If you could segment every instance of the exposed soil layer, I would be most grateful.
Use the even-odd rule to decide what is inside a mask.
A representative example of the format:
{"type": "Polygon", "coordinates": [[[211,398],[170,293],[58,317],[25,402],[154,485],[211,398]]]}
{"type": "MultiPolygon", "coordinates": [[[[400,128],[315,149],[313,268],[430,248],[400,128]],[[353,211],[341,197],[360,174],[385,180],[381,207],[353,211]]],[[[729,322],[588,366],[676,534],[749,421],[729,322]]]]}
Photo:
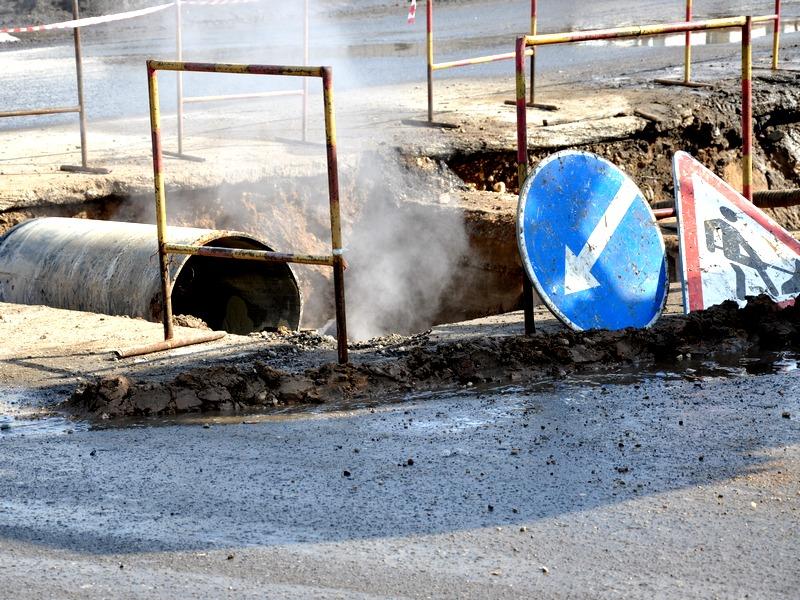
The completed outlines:
{"type": "MultiPolygon", "coordinates": [[[[641,91],[632,94],[630,105],[612,117],[602,119],[606,133],[588,135],[584,132],[590,121],[583,126],[571,121],[559,122],[557,116],[541,123],[531,119],[529,158],[532,167],[552,153],[563,148],[577,148],[595,153],[618,165],[633,178],[651,203],[672,202],[673,190],[671,159],[676,151],[683,150],[693,155],[737,188],[741,185],[741,93],[731,81],[671,99],[669,91],[641,91]],[[627,125],[619,139],[613,139],[614,122],[638,118],[640,122],[627,125]],[[571,137],[568,144],[559,143],[559,137],[571,137]],[[583,137],[583,144],[574,140],[583,137]]],[[[785,189],[800,185],[800,90],[797,73],[776,73],[754,78],[754,165],[755,189],[785,189]]],[[[447,163],[470,187],[478,190],[519,192],[516,168],[516,154],[512,151],[492,150],[448,156],[447,163]]],[[[796,210],[778,209],[777,216],[788,228],[799,228],[800,220],[796,210]]]]}
{"type": "MultiPolygon", "coordinates": [[[[97,378],[81,386],[63,407],[82,416],[102,419],[126,416],[162,415],[196,411],[228,411],[297,404],[351,401],[417,391],[436,390],[483,384],[526,383],[583,372],[617,369],[633,365],[641,369],[676,365],[683,358],[710,358],[778,350],[793,350],[800,347],[800,307],[781,308],[765,297],[758,297],[741,310],[731,301],[703,312],[663,318],[650,329],[638,330],[541,333],[531,336],[482,337],[463,341],[436,342],[427,333],[411,337],[394,336],[362,346],[377,351],[370,356],[350,365],[325,364],[298,372],[274,368],[258,355],[234,365],[192,369],[164,382],[140,382],[121,375],[97,378]]],[[[300,346],[311,347],[333,344],[330,338],[307,333],[300,346]]]]}

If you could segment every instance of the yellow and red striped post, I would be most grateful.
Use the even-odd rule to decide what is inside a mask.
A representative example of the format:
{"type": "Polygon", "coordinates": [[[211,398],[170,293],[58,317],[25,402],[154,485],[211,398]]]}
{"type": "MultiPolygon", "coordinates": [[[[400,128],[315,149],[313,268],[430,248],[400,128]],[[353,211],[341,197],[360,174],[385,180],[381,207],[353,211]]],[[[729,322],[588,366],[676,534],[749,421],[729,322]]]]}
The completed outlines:
{"type": "MultiPolygon", "coordinates": [[[[303,65],[308,67],[310,52],[309,48],[310,44],[310,21],[309,0],[304,0],[304,36],[303,59],[303,65]]],[[[301,126],[302,132],[302,141],[306,143],[308,135],[308,122],[309,90],[309,83],[307,78],[303,78],[303,103],[302,122],[301,126]]]]}
{"type": "Polygon", "coordinates": [[[775,15],[773,37],[772,65],[771,66],[772,70],[778,70],[780,38],[782,25],[781,4],[781,0],[775,0],[775,15]]]}
{"type": "Polygon", "coordinates": [[[147,66],[153,158],[153,164],[159,260],[162,286],[162,317],[165,341],[174,338],[172,318],[171,287],[167,249],[166,228],[166,200],[163,170],[163,153],[160,126],[160,110],[157,73],[152,61],[148,61],[147,66]]]}
{"type": "MultiPolygon", "coordinates": [[[[184,97],[183,74],[181,71],[176,71],[177,116],[177,132],[178,154],[183,155],[184,119],[184,97]]],[[[181,4],[183,0],[175,0],[176,22],[176,61],[183,61],[182,26],[182,11],[181,4]]]]}
{"type": "Polygon", "coordinates": [[[344,276],[345,263],[342,244],[340,208],[335,115],[333,104],[333,83],[332,68],[323,66],[322,73],[326,133],[326,147],[327,155],[331,232],[334,278],[334,287],[337,333],[338,359],[342,365],[348,362],[344,276]]]}
{"type": "MultiPolygon", "coordinates": [[[[685,34],[684,68],[684,83],[688,84],[691,80],[692,43],[691,38],[691,32],[687,31],[685,34]]],[[[693,4],[692,0],[686,0],[686,21],[690,23],[693,19],[693,4]]]]}
{"type": "MultiPolygon", "coordinates": [[[[535,105],[535,62],[536,64],[535,55],[535,48],[534,46],[530,58],[530,104],[535,105]]],[[[530,35],[534,36],[537,35],[538,23],[538,4],[537,0],[531,0],[531,18],[530,35]]]]}
{"type": "MultiPolygon", "coordinates": [[[[515,60],[516,80],[517,143],[518,147],[517,159],[518,167],[518,188],[522,189],[528,173],[528,165],[527,120],[524,60],[526,53],[526,38],[521,37],[516,40],[515,60]]],[[[529,335],[535,333],[535,323],[532,285],[527,274],[523,269],[522,295],[525,329],[525,333],[529,335]]]]}
{"type": "Polygon", "coordinates": [[[742,137],[742,193],[749,201],[753,201],[752,186],[753,163],[752,156],[752,142],[753,126],[752,103],[752,47],[751,43],[752,31],[752,17],[748,16],[745,24],[742,28],[742,137]]]}
{"type": "Polygon", "coordinates": [[[434,61],[433,50],[433,0],[427,0],[426,5],[426,17],[427,29],[426,40],[427,62],[428,101],[428,122],[433,123],[433,81],[434,61]]]}

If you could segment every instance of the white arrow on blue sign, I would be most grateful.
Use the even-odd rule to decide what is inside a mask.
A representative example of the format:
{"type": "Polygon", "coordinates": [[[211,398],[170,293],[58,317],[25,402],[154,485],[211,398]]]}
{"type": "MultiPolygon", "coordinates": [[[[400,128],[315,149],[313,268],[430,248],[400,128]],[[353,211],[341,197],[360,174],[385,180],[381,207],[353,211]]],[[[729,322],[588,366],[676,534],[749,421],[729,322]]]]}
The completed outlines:
{"type": "Polygon", "coordinates": [[[517,238],[523,265],[536,290],[550,310],[567,325],[576,330],[646,327],[657,321],[666,302],[668,281],[665,247],[652,210],[633,181],[612,163],[588,152],[562,151],[542,161],[521,189],[517,219],[517,238]]]}

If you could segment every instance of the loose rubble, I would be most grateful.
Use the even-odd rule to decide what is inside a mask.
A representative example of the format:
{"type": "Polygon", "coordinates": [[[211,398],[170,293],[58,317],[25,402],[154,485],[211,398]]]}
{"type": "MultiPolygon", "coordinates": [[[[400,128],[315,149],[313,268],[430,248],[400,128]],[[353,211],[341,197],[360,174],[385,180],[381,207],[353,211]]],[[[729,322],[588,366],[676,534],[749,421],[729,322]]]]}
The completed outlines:
{"type": "MultiPolygon", "coordinates": [[[[455,390],[465,386],[519,384],[564,377],[576,373],[614,370],[634,365],[640,370],[668,368],[698,378],[698,360],[768,351],[797,349],[800,345],[800,307],[781,308],[766,297],[758,297],[741,309],[732,301],[699,313],[664,317],[651,328],[638,330],[538,333],[532,336],[485,337],[471,340],[437,342],[427,333],[411,337],[393,336],[354,346],[364,351],[349,365],[330,363],[296,372],[272,367],[260,355],[234,365],[192,369],[166,382],[138,382],[123,375],[102,377],[83,383],[63,406],[85,417],[104,419],[126,416],[162,415],[201,411],[246,411],[280,406],[361,400],[432,390],[455,390]],[[693,357],[692,368],[680,357],[693,357]]],[[[322,344],[333,346],[333,341],[308,331],[287,336],[301,347],[312,348],[322,344]]]]}

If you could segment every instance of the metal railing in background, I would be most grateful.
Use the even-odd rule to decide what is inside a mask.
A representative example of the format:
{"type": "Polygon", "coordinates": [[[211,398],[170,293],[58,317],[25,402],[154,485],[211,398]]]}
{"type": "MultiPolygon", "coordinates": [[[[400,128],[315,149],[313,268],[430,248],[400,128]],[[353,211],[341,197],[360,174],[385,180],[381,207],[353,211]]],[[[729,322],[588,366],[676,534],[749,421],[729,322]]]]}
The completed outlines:
{"type": "MultiPolygon", "coordinates": [[[[752,202],[752,133],[753,129],[752,108],[752,47],[751,42],[753,18],[748,16],[722,19],[595,30],[518,37],[515,50],[517,119],[517,158],[519,186],[521,190],[529,172],[528,149],[525,69],[524,60],[527,50],[531,47],[582,42],[587,41],[632,38],[686,32],[741,28],[742,68],[741,80],[742,86],[742,169],[743,195],[752,202]]],[[[525,331],[528,335],[535,331],[532,285],[527,275],[523,275],[523,307],[525,318],[525,331]]]]}
{"type": "MultiPolygon", "coordinates": [[[[41,116],[57,114],[75,113],[79,115],[81,166],[63,165],[59,168],[64,171],[97,174],[109,174],[109,169],[89,166],[88,161],[87,121],[83,79],[83,65],[80,27],[76,26],[73,29],[73,38],[75,57],[77,84],[77,106],[57,107],[49,107],[34,109],[24,109],[0,112],[0,118],[32,116],[41,116]]],[[[72,7],[73,19],[77,22],[80,18],[78,0],[72,0],[72,7]]]]}
{"type": "MultiPolygon", "coordinates": [[[[757,16],[753,17],[753,23],[769,22],[773,21],[773,39],[771,65],[772,70],[778,70],[781,27],[781,0],[775,0],[774,7],[774,14],[763,16],[757,16]]],[[[668,85],[682,85],[690,87],[701,87],[706,84],[699,83],[692,81],[692,36],[691,32],[685,32],[684,51],[684,75],[682,80],[660,79],[654,80],[658,83],[668,85]]],[[[693,0],[686,0],[685,15],[686,22],[692,22],[694,17],[693,10],[693,0]]]]}
{"type": "MultiPolygon", "coordinates": [[[[434,63],[433,14],[433,0],[426,0],[426,32],[427,76],[428,105],[427,122],[433,123],[434,102],[433,83],[433,75],[435,71],[505,60],[512,60],[515,56],[513,52],[438,63],[434,63]]],[[[536,35],[537,11],[537,0],[531,0],[531,35],[536,35]]],[[[531,89],[533,89],[533,74],[535,70],[535,64],[534,49],[528,52],[531,57],[531,89]]],[[[530,100],[533,104],[533,92],[530,100]]]]}
{"type": "Polygon", "coordinates": [[[158,247],[162,284],[162,311],[165,339],[161,347],[173,347],[173,335],[171,289],[168,253],[271,262],[329,266],[333,268],[338,350],[338,359],[341,364],[348,363],[344,277],[345,263],[342,242],[335,118],[333,104],[333,77],[331,67],[257,65],[176,62],[149,60],[147,65],[152,136],[158,247]],[[159,70],[182,72],[197,72],[321,78],[323,89],[332,251],[330,255],[317,256],[205,246],[170,244],[166,238],[166,196],[163,169],[163,154],[160,129],[160,112],[157,74],[159,70]]]}
{"type": "MultiPolygon", "coordinates": [[[[433,75],[435,71],[505,60],[514,58],[513,52],[439,63],[434,62],[433,0],[426,0],[427,32],[426,42],[427,56],[428,123],[433,123],[434,89],[433,75]]],[[[753,23],[773,22],[773,44],[771,69],[778,70],[781,26],[781,0],[775,0],[775,9],[774,14],[753,17],[753,23]]],[[[656,80],[660,83],[693,86],[703,86],[691,80],[692,50],[691,32],[685,32],[684,69],[684,80],[656,80]]],[[[530,57],[530,78],[528,106],[549,110],[556,110],[556,105],[538,103],[536,99],[536,46],[525,50],[530,57]]],[[[538,0],[531,0],[530,35],[536,37],[538,30],[538,0]]],[[[687,23],[693,21],[693,0],[686,0],[685,18],[687,23]]],[[[517,104],[514,100],[507,104],[517,104]]]]}
{"type": "MultiPolygon", "coordinates": [[[[178,148],[177,152],[163,151],[166,155],[185,159],[202,161],[203,159],[184,154],[184,104],[215,102],[300,95],[303,97],[302,124],[302,142],[307,141],[308,87],[308,80],[304,78],[302,90],[294,90],[244,93],[224,95],[190,96],[184,96],[183,72],[177,71],[177,128],[178,148]]],[[[182,6],[201,5],[207,4],[209,0],[175,0],[176,22],[176,61],[183,62],[183,23],[182,6]]],[[[304,0],[304,8],[303,29],[304,33],[303,50],[303,65],[307,65],[309,60],[309,38],[310,32],[309,19],[309,0],[304,0]]]]}

